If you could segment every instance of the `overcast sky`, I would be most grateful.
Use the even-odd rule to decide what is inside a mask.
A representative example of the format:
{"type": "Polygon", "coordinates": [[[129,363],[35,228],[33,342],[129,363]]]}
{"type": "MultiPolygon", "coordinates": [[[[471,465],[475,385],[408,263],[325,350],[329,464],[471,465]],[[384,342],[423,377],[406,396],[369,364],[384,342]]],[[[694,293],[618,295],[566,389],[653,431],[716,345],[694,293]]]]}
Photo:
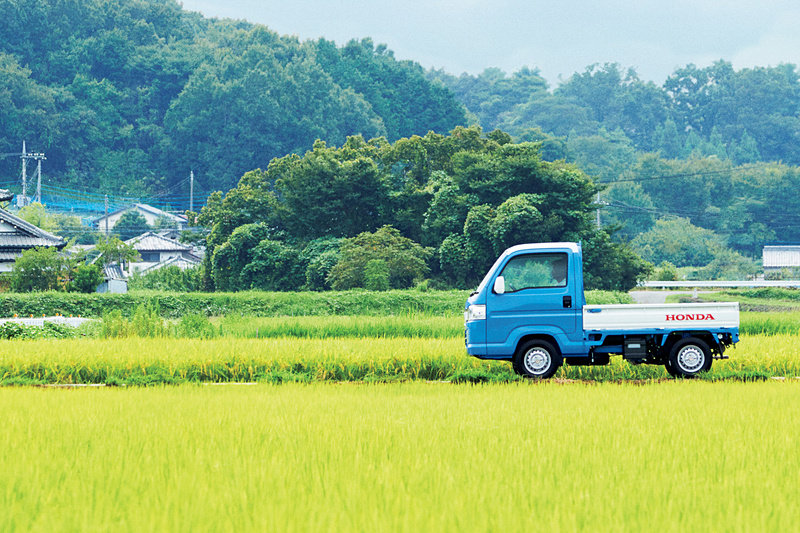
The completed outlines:
{"type": "Polygon", "coordinates": [[[721,58],[732,62],[735,68],[793,63],[800,64],[800,2],[793,0],[540,0],[412,0],[389,2],[361,0],[223,0],[182,0],[185,9],[202,12],[206,17],[229,17],[263,24],[281,34],[296,35],[302,40],[324,37],[342,44],[353,38],[371,37],[376,44],[386,43],[398,59],[412,59],[427,67],[443,68],[454,75],[464,72],[476,74],[488,67],[498,67],[510,73],[524,66],[537,68],[553,85],[594,63],[617,62],[626,67],[634,67],[641,77],[661,84],[676,67],[692,63],[704,67],[721,58]]]}

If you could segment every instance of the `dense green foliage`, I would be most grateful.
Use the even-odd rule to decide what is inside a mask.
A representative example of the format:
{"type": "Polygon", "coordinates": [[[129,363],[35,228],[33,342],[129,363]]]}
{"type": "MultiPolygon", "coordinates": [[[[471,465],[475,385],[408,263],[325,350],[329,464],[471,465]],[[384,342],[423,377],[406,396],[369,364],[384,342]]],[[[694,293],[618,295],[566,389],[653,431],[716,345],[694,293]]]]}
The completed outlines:
{"type": "MultiPolygon", "coordinates": [[[[185,11],[176,0],[143,0],[60,2],[24,0],[1,0],[0,5],[0,152],[18,152],[24,138],[30,150],[47,152],[46,174],[65,186],[135,195],[160,192],[183,180],[191,167],[207,189],[230,187],[245,171],[266,165],[272,158],[309,149],[317,138],[340,145],[348,135],[385,136],[391,140],[432,130],[447,131],[465,122],[464,111],[449,91],[428,81],[418,63],[396,60],[391,52],[368,39],[352,41],[341,47],[323,39],[301,43],[296,38],[280,36],[262,26],[239,21],[210,19],[185,11]]],[[[0,158],[0,173],[16,176],[17,160],[0,158]]]]}
{"type": "MultiPolygon", "coordinates": [[[[579,144],[594,143],[609,147],[609,131],[622,143],[604,156],[619,159],[623,152],[632,155],[632,149],[649,152],[659,152],[668,159],[713,155],[740,164],[764,160],[800,164],[800,149],[795,140],[800,125],[800,74],[794,65],[746,68],[736,71],[728,61],[718,61],[703,69],[691,64],[677,69],[661,86],[640,79],[634,69],[623,70],[618,64],[591,65],[583,72],[574,74],[552,90],[536,70],[524,68],[510,76],[493,67],[478,75],[463,74],[457,77],[442,71],[432,71],[427,74],[450,88],[486,129],[500,128],[516,136],[536,135],[537,130],[567,138],[567,149],[573,157],[590,157],[586,150],[577,149],[579,144]]],[[[609,166],[595,161],[601,167],[609,166]]]]}
{"type": "MultiPolygon", "coordinates": [[[[66,316],[100,317],[112,311],[120,311],[124,317],[133,316],[137,307],[150,305],[159,310],[160,315],[166,318],[180,318],[185,315],[224,316],[233,315],[246,316],[367,315],[405,315],[413,313],[448,316],[461,316],[468,293],[464,291],[438,291],[396,290],[376,292],[358,290],[337,292],[272,292],[250,291],[234,293],[196,293],[139,291],[122,294],[91,294],[48,292],[40,293],[0,293],[0,316],[36,316],[60,314],[66,316]]],[[[624,293],[597,291],[587,291],[587,300],[591,303],[631,303],[630,297],[624,293]]]]}
{"type": "Polygon", "coordinates": [[[202,267],[187,269],[182,269],[174,265],[170,265],[150,272],[145,275],[138,273],[134,273],[128,280],[128,286],[129,290],[137,291],[142,290],[186,292],[196,292],[202,290],[202,283],[203,271],[202,267]]]}
{"type": "Polygon", "coordinates": [[[35,293],[5,293],[0,295],[0,316],[36,316],[61,314],[67,316],[100,317],[109,312],[117,310],[127,317],[132,316],[139,305],[153,305],[164,318],[179,318],[185,315],[199,313],[207,316],[238,315],[267,316],[326,315],[372,315],[422,313],[457,316],[462,314],[468,293],[461,291],[393,291],[272,292],[250,291],[234,293],[193,293],[141,291],[122,294],[90,294],[53,292],[35,293]]]}
{"type": "Polygon", "coordinates": [[[130,210],[122,214],[114,226],[113,233],[119,236],[122,241],[126,241],[132,238],[140,235],[152,229],[147,222],[144,216],[135,210],[130,210]]]}
{"type": "MultiPolygon", "coordinates": [[[[750,257],[760,257],[762,244],[778,241],[799,242],[800,226],[797,222],[798,196],[792,192],[800,186],[800,117],[800,74],[794,64],[734,70],[729,62],[719,61],[704,69],[690,65],[677,69],[661,86],[640,80],[633,70],[625,71],[615,64],[595,65],[570,77],[551,91],[539,73],[525,68],[510,76],[495,68],[476,76],[464,74],[458,78],[437,70],[428,74],[452,90],[485,129],[501,128],[520,140],[540,142],[544,159],[570,161],[607,188],[601,193],[603,225],[620,227],[619,237],[630,239],[653,228],[656,219],[687,218],[694,226],[715,232],[711,239],[718,241],[715,253],[726,247],[750,257]]],[[[744,276],[748,270],[740,259],[728,255],[728,266],[715,265],[705,274],[722,278],[744,276]]],[[[691,254],[692,266],[701,267],[711,261],[686,249],[677,252],[685,258],[645,258],[683,263],[691,254]]]]}
{"type": "Polygon", "coordinates": [[[11,290],[19,292],[41,291],[56,290],[62,287],[62,278],[64,271],[64,262],[60,256],[57,248],[53,247],[44,248],[35,248],[23,251],[21,256],[14,263],[11,275],[11,290]]]}
{"type": "Polygon", "coordinates": [[[302,156],[293,154],[272,161],[266,171],[257,170],[246,173],[237,186],[225,194],[213,193],[199,215],[199,223],[207,228],[206,289],[228,290],[366,287],[365,266],[372,258],[386,261],[390,288],[408,287],[416,279],[429,276],[449,287],[475,287],[499,253],[511,245],[541,241],[585,241],[587,256],[603,259],[587,261],[587,287],[628,291],[649,269],[623,244],[610,242],[607,232],[591,225],[596,187],[583,173],[568,163],[543,161],[539,146],[533,143],[511,143],[508,135],[496,131],[484,136],[480,128],[457,128],[447,135],[433,133],[401,139],[391,144],[382,139],[366,141],[361,137],[349,137],[342,147],[330,147],[321,141],[302,156]],[[280,272],[280,284],[274,281],[280,272]]]}
{"type": "Polygon", "coordinates": [[[99,265],[93,264],[83,264],[78,266],[75,270],[73,278],[67,290],[84,293],[93,293],[104,280],[103,272],[99,265]]]}

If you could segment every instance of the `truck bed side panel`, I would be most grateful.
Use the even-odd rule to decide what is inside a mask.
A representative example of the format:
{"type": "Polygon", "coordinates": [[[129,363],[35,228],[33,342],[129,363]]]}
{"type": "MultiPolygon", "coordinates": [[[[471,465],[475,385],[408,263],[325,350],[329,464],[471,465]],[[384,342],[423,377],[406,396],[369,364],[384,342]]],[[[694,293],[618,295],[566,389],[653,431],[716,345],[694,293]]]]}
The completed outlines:
{"type": "Polygon", "coordinates": [[[678,330],[686,329],[691,330],[704,329],[739,328],[739,303],[699,303],[697,304],[652,304],[630,305],[588,305],[583,307],[583,328],[588,331],[607,330],[636,330],[655,329],[678,330]]]}

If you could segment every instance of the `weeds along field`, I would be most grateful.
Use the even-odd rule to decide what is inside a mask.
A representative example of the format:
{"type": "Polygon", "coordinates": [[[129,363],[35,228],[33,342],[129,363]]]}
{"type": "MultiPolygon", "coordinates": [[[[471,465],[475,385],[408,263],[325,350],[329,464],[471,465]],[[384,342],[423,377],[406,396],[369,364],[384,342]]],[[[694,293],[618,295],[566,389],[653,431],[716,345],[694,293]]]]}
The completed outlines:
{"type": "MultiPolygon", "coordinates": [[[[418,380],[465,382],[517,381],[508,363],[480,361],[466,355],[462,338],[383,338],[379,337],[299,338],[284,337],[261,339],[184,339],[131,337],[122,339],[52,339],[0,341],[0,384],[37,384],[102,383],[110,385],[142,385],[217,382],[269,382],[362,381],[382,382],[418,380]]],[[[800,360],[797,349],[798,335],[747,335],[731,353],[731,360],[715,361],[711,371],[703,376],[703,380],[759,380],[775,377],[793,378],[800,375],[800,360]]],[[[664,367],[647,365],[633,366],[616,357],[611,365],[600,367],[564,366],[556,378],[595,381],[651,380],[668,379],[664,367]]]]}
{"type": "Polygon", "coordinates": [[[86,390],[4,389],[0,395],[3,430],[0,434],[0,531],[609,531],[793,531],[800,522],[799,447],[794,444],[800,431],[800,382],[718,383],[671,381],[642,387],[632,384],[565,384],[524,382],[501,385],[406,384],[202,386],[86,390]]]}

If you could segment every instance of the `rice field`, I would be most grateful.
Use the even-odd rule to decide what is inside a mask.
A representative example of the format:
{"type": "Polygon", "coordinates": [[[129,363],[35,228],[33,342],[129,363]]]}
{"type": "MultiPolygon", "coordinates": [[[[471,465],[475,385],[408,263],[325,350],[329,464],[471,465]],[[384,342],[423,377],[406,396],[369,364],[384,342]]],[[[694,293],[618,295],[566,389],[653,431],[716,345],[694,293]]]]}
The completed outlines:
{"type": "Polygon", "coordinates": [[[204,386],[76,390],[10,388],[0,389],[0,473],[0,530],[5,531],[725,531],[793,531],[800,520],[798,472],[800,468],[800,382],[727,383],[672,381],[641,386],[630,384],[539,383],[527,382],[475,386],[425,383],[204,386]]]}
{"type": "Polygon", "coordinates": [[[742,341],[699,380],[673,380],[661,366],[633,366],[616,358],[606,367],[563,367],[552,381],[541,383],[518,379],[508,363],[480,361],[465,355],[462,317],[412,313],[383,316],[207,317],[197,314],[170,321],[142,310],[129,319],[119,315],[75,333],[80,337],[0,340],[0,385],[45,385],[49,387],[0,387],[0,531],[581,531],[794,530],[800,518],[799,449],[794,443],[800,427],[800,319],[792,313],[742,313],[742,341]],[[60,384],[100,384],[98,388],[51,388],[60,384]]]}
{"type": "MultiPolygon", "coordinates": [[[[259,339],[220,338],[214,339],[132,338],[117,339],[49,339],[0,341],[0,384],[93,383],[121,385],[177,384],[190,382],[381,381],[429,380],[434,381],[517,381],[508,363],[480,361],[466,356],[462,338],[392,338],[370,337],[304,338],[282,337],[259,339]]],[[[797,335],[746,335],[725,361],[715,361],[711,371],[701,378],[707,380],[751,380],[800,376],[797,335]]],[[[557,373],[558,378],[597,381],[643,380],[667,379],[664,367],[648,365],[634,366],[615,357],[611,365],[600,367],[565,366],[557,373]]]]}

